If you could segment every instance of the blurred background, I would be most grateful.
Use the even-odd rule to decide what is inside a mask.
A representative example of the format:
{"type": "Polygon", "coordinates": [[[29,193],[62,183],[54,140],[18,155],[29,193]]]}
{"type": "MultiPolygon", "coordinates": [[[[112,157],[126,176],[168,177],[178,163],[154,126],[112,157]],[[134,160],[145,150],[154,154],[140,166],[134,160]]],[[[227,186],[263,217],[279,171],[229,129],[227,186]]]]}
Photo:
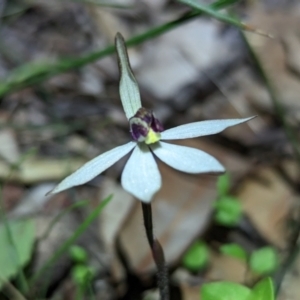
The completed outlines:
{"type": "MultiPolygon", "coordinates": [[[[229,129],[217,135],[183,141],[181,144],[201,149],[216,157],[227,169],[227,175],[220,178],[212,175],[187,175],[173,170],[158,161],[164,185],[153,201],[154,230],[163,247],[170,270],[172,299],[199,299],[200,284],[215,280],[227,280],[250,285],[266,275],[272,275],[277,288],[281,286],[278,299],[299,300],[299,282],[300,262],[297,258],[298,251],[300,187],[299,174],[300,158],[299,131],[300,109],[300,4],[298,0],[224,1],[228,9],[219,12],[236,16],[258,32],[242,32],[239,28],[204,15],[190,16],[192,8],[176,1],[158,0],[51,0],[0,0],[0,179],[1,183],[0,272],[1,299],[157,299],[155,270],[144,230],[140,203],[120,187],[120,175],[127,158],[121,160],[108,170],[87,184],[56,195],[44,196],[59,181],[90,159],[130,140],[128,122],[123,112],[118,91],[119,72],[113,44],[115,34],[120,31],[126,39],[146,34],[139,39],[133,39],[129,51],[131,65],[140,87],[143,106],[152,109],[166,128],[207,119],[242,118],[257,115],[253,121],[229,129]],[[92,215],[99,207],[99,203],[112,194],[113,198],[98,215],[92,215]],[[161,28],[155,34],[152,28],[161,28]]],[[[201,5],[210,5],[212,1],[201,0],[201,5]]]]}

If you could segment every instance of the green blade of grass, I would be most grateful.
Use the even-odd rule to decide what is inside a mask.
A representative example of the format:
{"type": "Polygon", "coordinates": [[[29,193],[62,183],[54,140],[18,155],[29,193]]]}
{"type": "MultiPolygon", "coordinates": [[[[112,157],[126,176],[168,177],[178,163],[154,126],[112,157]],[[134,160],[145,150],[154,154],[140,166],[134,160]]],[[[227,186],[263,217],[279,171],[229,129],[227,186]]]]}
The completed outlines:
{"type": "Polygon", "coordinates": [[[133,9],[134,7],[134,5],[129,5],[114,3],[109,3],[109,1],[91,0],[72,0],[75,2],[79,2],[93,4],[102,7],[114,8],[123,9],[133,9]]]}
{"type": "MultiPolygon", "coordinates": [[[[81,57],[68,59],[68,58],[61,59],[55,62],[31,63],[22,66],[13,71],[8,77],[8,79],[0,84],[0,97],[1,97],[12,92],[41,82],[55,75],[68,71],[79,68],[114,53],[115,49],[112,44],[104,49],[81,57]]],[[[203,14],[203,11],[195,10],[175,20],[153,28],[141,34],[135,36],[131,38],[126,42],[127,46],[133,46],[160,35],[190,20],[203,14]]],[[[209,8],[215,10],[221,9],[237,1],[219,0],[210,5],[209,8]]]]}
{"type": "Polygon", "coordinates": [[[55,263],[69,248],[86,230],[90,225],[98,216],[111,199],[113,195],[111,195],[105,199],[101,202],[75,231],[73,235],[62,244],[55,252],[46,262],[32,277],[29,281],[31,288],[36,282],[36,281],[42,277],[49,267],[55,263]]]}
{"type": "Polygon", "coordinates": [[[69,207],[58,214],[50,223],[45,232],[40,239],[41,240],[43,240],[47,238],[53,228],[57,223],[57,222],[61,219],[67,214],[73,210],[77,208],[80,208],[87,205],[90,202],[86,200],[82,200],[84,201],[80,201],[73,204],[69,207]]]}
{"type": "MultiPolygon", "coordinates": [[[[204,5],[195,0],[177,0],[177,1],[187,5],[194,9],[196,9],[200,11],[204,14],[212,17],[218,20],[237,27],[243,29],[247,29],[247,26],[240,21],[238,19],[228,15],[221,13],[216,9],[212,6],[204,5]]],[[[224,5],[226,3],[232,4],[233,1],[224,1],[224,5]]]]}

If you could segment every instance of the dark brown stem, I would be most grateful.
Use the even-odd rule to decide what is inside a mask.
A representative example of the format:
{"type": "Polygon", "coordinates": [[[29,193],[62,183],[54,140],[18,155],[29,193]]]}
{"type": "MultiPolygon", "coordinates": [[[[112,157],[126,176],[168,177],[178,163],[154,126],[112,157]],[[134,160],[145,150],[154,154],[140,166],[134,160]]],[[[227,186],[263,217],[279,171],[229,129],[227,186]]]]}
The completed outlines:
{"type": "Polygon", "coordinates": [[[147,237],[152,253],[155,263],[157,267],[157,275],[158,287],[160,292],[161,300],[169,300],[169,288],[168,271],[167,266],[165,261],[163,249],[158,240],[154,237],[153,232],[153,228],[152,213],[151,204],[142,203],[143,215],[145,228],[147,237]]]}

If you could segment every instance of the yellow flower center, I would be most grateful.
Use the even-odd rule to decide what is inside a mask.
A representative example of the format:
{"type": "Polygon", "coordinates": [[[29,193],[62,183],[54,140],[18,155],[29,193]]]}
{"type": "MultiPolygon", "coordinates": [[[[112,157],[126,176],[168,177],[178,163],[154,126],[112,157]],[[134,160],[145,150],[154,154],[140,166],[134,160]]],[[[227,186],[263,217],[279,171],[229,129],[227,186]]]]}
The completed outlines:
{"type": "Polygon", "coordinates": [[[158,142],[160,140],[161,136],[160,132],[155,132],[150,128],[148,133],[145,139],[145,143],[148,144],[152,144],[158,142]]]}

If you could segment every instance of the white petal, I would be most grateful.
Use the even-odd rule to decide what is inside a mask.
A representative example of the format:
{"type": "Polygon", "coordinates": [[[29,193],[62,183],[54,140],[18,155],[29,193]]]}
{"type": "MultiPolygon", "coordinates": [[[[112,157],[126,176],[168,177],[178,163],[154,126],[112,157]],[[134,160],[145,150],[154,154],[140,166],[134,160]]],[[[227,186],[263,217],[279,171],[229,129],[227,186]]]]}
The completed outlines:
{"type": "Polygon", "coordinates": [[[134,150],[125,167],[123,171],[121,180],[123,188],[130,193],[140,200],[144,202],[150,202],[156,192],[160,189],[161,185],[161,176],[154,158],[150,150],[147,146],[143,144],[139,144],[134,150]]]}
{"type": "Polygon", "coordinates": [[[119,90],[122,103],[127,119],[130,119],[138,110],[141,106],[141,102],[138,84],[131,69],[129,60],[124,39],[120,33],[117,33],[115,40],[116,48],[119,60],[120,74],[120,85],[119,90]]]}
{"type": "Polygon", "coordinates": [[[136,146],[136,142],[130,142],[126,144],[118,147],[117,147],[98,156],[85,164],[80,168],[72,174],[67,177],[54,188],[50,193],[57,193],[75,186],[83,184],[89,181],[98,175],[111,166],[129,152],[136,146]]]}
{"type": "Polygon", "coordinates": [[[188,147],[160,142],[150,146],[156,156],[168,165],[180,171],[193,174],[198,173],[221,172],[225,171],[224,167],[213,157],[205,152],[200,150],[188,147]]]}
{"type": "Polygon", "coordinates": [[[161,133],[161,140],[173,140],[180,139],[193,138],[202,136],[215,134],[220,132],[229,127],[240,124],[246,122],[250,120],[255,117],[248,117],[250,118],[238,119],[211,120],[196,122],[183,125],[166,130],[161,133]]]}

